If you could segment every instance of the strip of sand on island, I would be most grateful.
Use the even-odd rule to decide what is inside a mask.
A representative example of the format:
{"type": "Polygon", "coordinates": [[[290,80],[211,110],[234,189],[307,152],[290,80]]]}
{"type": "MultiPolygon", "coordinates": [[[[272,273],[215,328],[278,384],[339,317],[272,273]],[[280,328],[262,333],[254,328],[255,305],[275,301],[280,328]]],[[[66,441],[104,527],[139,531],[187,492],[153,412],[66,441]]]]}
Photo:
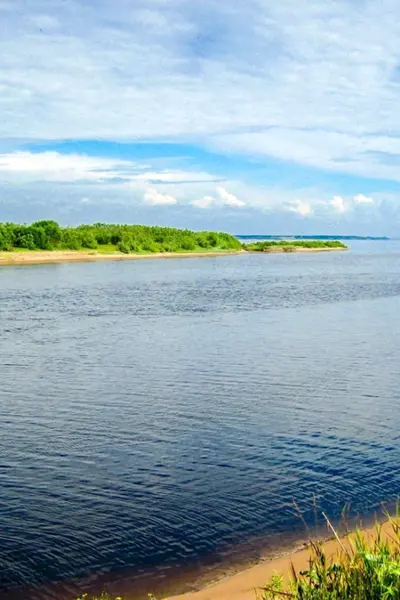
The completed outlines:
{"type": "MultiPolygon", "coordinates": [[[[303,544],[303,548],[292,551],[273,559],[263,559],[255,565],[247,569],[221,579],[198,590],[168,597],[164,600],[256,600],[256,593],[268,583],[274,575],[279,574],[283,576],[285,584],[289,582],[292,566],[298,572],[307,569],[309,565],[310,549],[309,544],[303,544]]],[[[349,548],[348,538],[355,534],[350,533],[346,538],[341,538],[340,544],[335,538],[326,540],[323,545],[328,560],[341,552],[341,544],[349,548]]],[[[390,539],[393,530],[390,522],[386,521],[381,526],[382,539],[390,539]]],[[[373,539],[376,535],[376,526],[364,528],[362,532],[366,538],[373,539]]]]}
{"type": "Polygon", "coordinates": [[[246,253],[244,250],[232,251],[189,252],[183,253],[160,253],[138,254],[125,254],[117,252],[103,253],[95,251],[83,251],[55,250],[53,251],[42,251],[0,252],[0,265],[19,265],[76,262],[105,261],[135,260],[146,259],[155,259],[162,258],[166,259],[173,258],[188,258],[211,257],[226,256],[246,253]]]}
{"type": "Polygon", "coordinates": [[[240,250],[226,251],[159,253],[140,254],[104,253],[93,251],[73,251],[65,250],[43,251],[22,251],[0,252],[0,266],[5,265],[18,265],[41,264],[71,262],[110,261],[152,259],[197,258],[227,256],[231,256],[243,254],[257,254],[280,253],[326,252],[331,251],[345,250],[348,248],[309,248],[295,247],[289,251],[284,247],[272,248],[265,252],[240,250]]]}

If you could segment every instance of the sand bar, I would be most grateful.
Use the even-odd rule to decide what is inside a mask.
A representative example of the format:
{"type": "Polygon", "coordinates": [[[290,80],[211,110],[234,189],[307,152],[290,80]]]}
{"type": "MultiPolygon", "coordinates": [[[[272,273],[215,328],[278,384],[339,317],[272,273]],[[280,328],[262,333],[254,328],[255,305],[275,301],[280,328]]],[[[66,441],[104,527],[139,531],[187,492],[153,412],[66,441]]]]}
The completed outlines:
{"type": "Polygon", "coordinates": [[[17,265],[40,264],[71,262],[112,261],[129,260],[152,259],[188,258],[209,257],[226,256],[246,253],[242,250],[236,251],[194,252],[180,253],[162,253],[140,254],[125,254],[117,252],[113,253],[104,253],[92,251],[82,251],[57,250],[53,251],[35,251],[13,252],[0,252],[0,265],[17,265]]]}
{"type": "MultiPolygon", "coordinates": [[[[255,254],[286,253],[287,251],[281,247],[278,247],[269,249],[265,252],[249,252],[245,250],[231,251],[192,252],[180,253],[158,253],[142,254],[104,253],[93,251],[74,251],[66,250],[44,251],[0,252],[0,266],[11,265],[18,265],[41,264],[73,262],[110,261],[130,260],[153,259],[192,258],[199,258],[225,256],[230,256],[242,254],[255,254]]],[[[307,248],[298,247],[287,253],[300,253],[338,251],[345,250],[348,248],[307,248]]]]}

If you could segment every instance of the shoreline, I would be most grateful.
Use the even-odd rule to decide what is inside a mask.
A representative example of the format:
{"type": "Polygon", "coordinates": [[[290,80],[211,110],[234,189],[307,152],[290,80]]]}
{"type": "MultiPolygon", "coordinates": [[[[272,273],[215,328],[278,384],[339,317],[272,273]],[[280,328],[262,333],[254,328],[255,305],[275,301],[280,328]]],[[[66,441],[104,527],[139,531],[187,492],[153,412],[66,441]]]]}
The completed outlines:
{"type": "Polygon", "coordinates": [[[103,253],[95,251],[73,251],[65,250],[59,251],[56,250],[52,251],[42,251],[0,252],[0,266],[11,265],[46,264],[57,263],[80,262],[113,261],[156,259],[189,258],[212,257],[236,255],[247,253],[243,250],[225,251],[197,252],[133,254],[124,254],[119,252],[111,253],[103,253]]]}
{"type": "Polygon", "coordinates": [[[0,252],[0,266],[43,264],[79,262],[114,261],[155,259],[192,258],[198,258],[228,256],[248,254],[268,254],[277,253],[288,254],[339,251],[347,250],[347,248],[307,248],[297,247],[289,251],[283,247],[272,248],[264,252],[243,250],[199,252],[156,253],[142,254],[104,253],[93,251],[74,251],[64,250],[44,251],[0,252]]]}
{"type": "MultiPolygon", "coordinates": [[[[244,569],[222,575],[215,580],[207,583],[205,580],[196,590],[166,596],[161,600],[256,600],[256,592],[268,583],[274,575],[281,574],[286,585],[289,581],[292,567],[297,571],[305,570],[308,568],[311,545],[309,540],[291,548],[281,549],[281,552],[273,556],[260,557],[258,562],[244,569]]],[[[330,537],[322,538],[317,536],[312,538],[312,541],[320,541],[329,559],[340,553],[341,547],[331,531],[330,537]]],[[[373,539],[376,535],[375,525],[369,525],[360,527],[361,532],[369,539],[373,539]]],[[[381,522],[383,539],[388,539],[392,530],[389,519],[381,522]]],[[[355,535],[355,530],[351,529],[345,536],[339,536],[345,547],[348,543],[348,539],[355,535]]]]}
{"type": "MultiPolygon", "coordinates": [[[[297,571],[307,569],[311,543],[317,541],[322,543],[328,558],[332,557],[341,549],[331,530],[324,526],[309,535],[300,537],[296,534],[282,539],[280,535],[248,553],[243,546],[236,549],[234,553],[222,554],[219,558],[208,563],[203,561],[187,565],[183,564],[167,570],[163,569],[157,573],[152,570],[132,573],[131,569],[100,574],[93,574],[86,577],[52,582],[41,585],[28,585],[0,591],[0,600],[33,600],[39,597],[45,599],[72,600],[84,594],[99,596],[103,590],[112,598],[121,597],[125,600],[148,600],[150,594],[158,600],[257,600],[256,591],[270,581],[273,575],[282,574],[285,583],[288,582],[292,563],[297,571]]],[[[343,535],[342,526],[336,529],[342,542],[346,545],[346,538],[355,534],[357,522],[361,532],[368,537],[375,535],[375,523],[379,522],[382,527],[383,538],[387,538],[392,530],[389,519],[374,520],[372,515],[365,520],[351,521],[347,535],[343,535]]]]}

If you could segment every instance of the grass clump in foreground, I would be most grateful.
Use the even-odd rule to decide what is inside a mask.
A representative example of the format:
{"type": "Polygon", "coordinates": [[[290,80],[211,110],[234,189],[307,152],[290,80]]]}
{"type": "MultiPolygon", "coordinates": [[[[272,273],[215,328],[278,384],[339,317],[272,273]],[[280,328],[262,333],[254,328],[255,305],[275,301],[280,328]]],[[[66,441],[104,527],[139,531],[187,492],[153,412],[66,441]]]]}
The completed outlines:
{"type": "Polygon", "coordinates": [[[285,587],[281,576],[277,575],[261,591],[259,595],[260,600],[394,600],[400,600],[400,532],[398,515],[396,519],[390,519],[390,533],[384,536],[381,526],[377,523],[374,537],[367,536],[360,531],[340,539],[334,530],[341,551],[335,556],[330,558],[325,554],[322,543],[311,543],[311,552],[309,562],[309,569],[297,573],[293,567],[289,585],[285,587]]]}
{"type": "Polygon", "coordinates": [[[12,223],[0,223],[0,251],[37,250],[90,250],[104,253],[121,252],[127,254],[131,253],[146,254],[157,253],[227,251],[242,250],[242,244],[238,239],[227,233],[203,231],[197,232],[168,227],[133,225],[96,224],[62,228],[57,222],[49,220],[35,222],[30,225],[24,225],[12,223]]]}
{"type": "Polygon", "coordinates": [[[348,247],[340,241],[334,240],[266,240],[247,244],[246,249],[250,251],[267,252],[276,250],[289,251],[295,251],[300,248],[313,249],[345,249],[348,247]]]}

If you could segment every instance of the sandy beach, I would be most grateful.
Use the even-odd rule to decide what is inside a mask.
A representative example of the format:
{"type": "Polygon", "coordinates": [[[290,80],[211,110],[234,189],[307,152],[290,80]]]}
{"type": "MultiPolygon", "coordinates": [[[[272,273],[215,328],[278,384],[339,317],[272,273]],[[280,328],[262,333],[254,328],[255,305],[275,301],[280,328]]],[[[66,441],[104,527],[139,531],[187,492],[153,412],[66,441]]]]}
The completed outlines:
{"type": "MultiPolygon", "coordinates": [[[[254,254],[287,253],[280,247],[272,248],[265,252],[249,252],[245,250],[230,251],[172,253],[131,254],[113,253],[104,253],[93,251],[72,251],[68,250],[8,252],[0,252],[0,266],[7,265],[20,265],[75,262],[108,261],[155,259],[192,258],[199,258],[225,256],[231,256],[241,254],[254,254]]],[[[303,248],[299,247],[288,253],[304,253],[325,252],[346,250],[346,248],[303,248]]]]}
{"type": "Polygon", "coordinates": [[[117,252],[113,253],[104,253],[93,251],[82,251],[57,250],[53,251],[37,251],[15,252],[0,252],[0,265],[21,265],[72,262],[109,261],[130,260],[153,259],[189,258],[210,257],[225,256],[241,254],[246,252],[242,250],[236,251],[169,253],[131,254],[125,254],[117,252]]]}
{"type": "MultiPolygon", "coordinates": [[[[197,591],[168,597],[168,600],[256,600],[256,591],[263,587],[271,578],[275,574],[282,574],[287,583],[292,564],[297,571],[307,569],[310,552],[308,545],[271,560],[266,559],[247,569],[230,576],[224,578],[197,591]]],[[[328,557],[332,557],[339,553],[341,547],[334,537],[324,542],[324,548],[328,557]]],[[[391,524],[387,521],[382,524],[382,534],[384,539],[389,537],[392,531],[391,524]]],[[[363,529],[365,536],[373,539],[376,532],[375,526],[363,529]]],[[[346,538],[344,544],[345,548],[349,543],[346,538]]]]}

